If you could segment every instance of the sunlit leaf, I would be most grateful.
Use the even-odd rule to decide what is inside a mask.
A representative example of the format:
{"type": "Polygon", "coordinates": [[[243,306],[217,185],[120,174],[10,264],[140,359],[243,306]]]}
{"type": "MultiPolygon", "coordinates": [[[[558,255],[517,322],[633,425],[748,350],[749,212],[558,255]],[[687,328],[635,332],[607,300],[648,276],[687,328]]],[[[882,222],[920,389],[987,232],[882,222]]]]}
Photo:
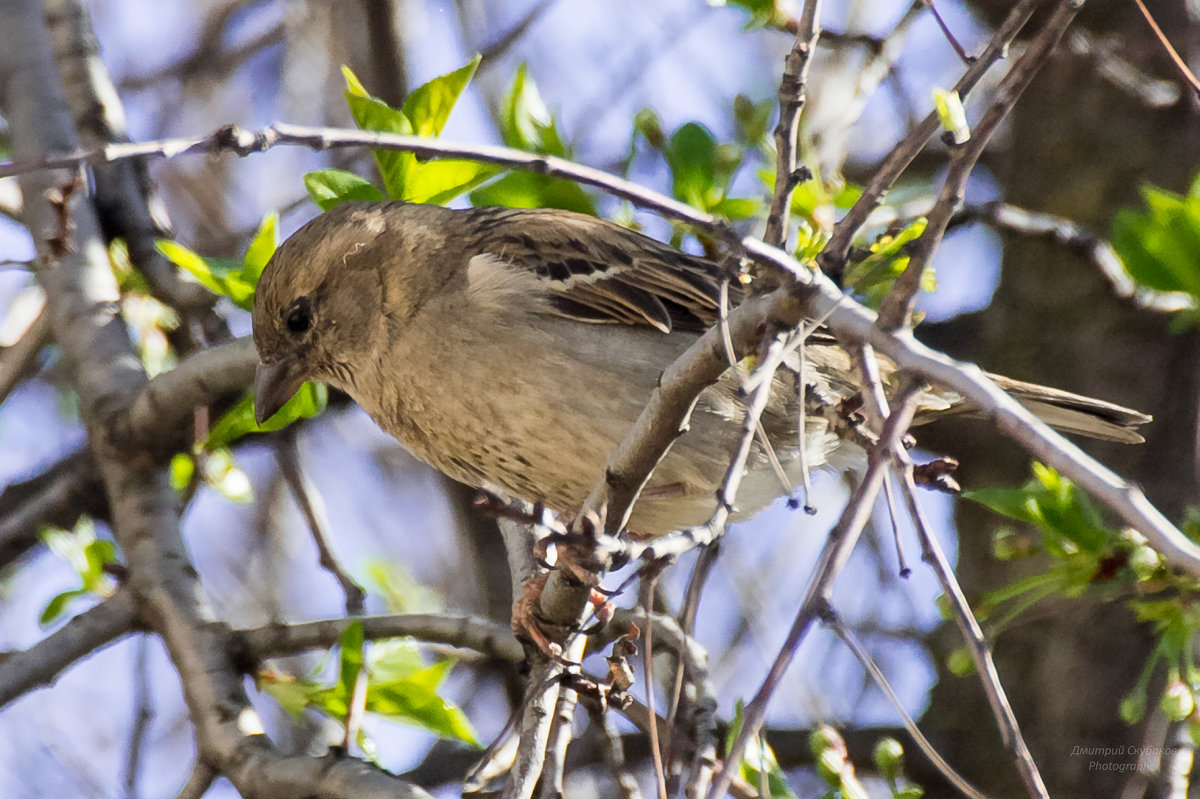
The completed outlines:
{"type": "Polygon", "coordinates": [[[278,245],[278,214],[270,213],[265,216],[251,242],[243,259],[242,279],[251,286],[256,286],[263,271],[278,245]]]}
{"type": "Polygon", "coordinates": [[[182,268],[213,293],[227,297],[244,310],[251,310],[254,286],[242,278],[243,264],[231,260],[201,256],[188,248],[171,240],[161,239],[156,242],[156,248],[173,263],[182,268]]]}
{"type": "Polygon", "coordinates": [[[409,121],[416,134],[423,136],[436,136],[440,134],[452,109],[463,91],[469,83],[480,63],[482,56],[477,54],[465,66],[435,78],[411,92],[404,102],[402,110],[409,121]]]}
{"type": "Polygon", "coordinates": [[[281,429],[298,419],[312,417],[323,411],[327,402],[327,390],[323,384],[305,383],[301,388],[277,413],[260,425],[255,421],[252,394],[244,397],[222,416],[210,430],[206,446],[210,448],[228,444],[248,434],[270,432],[281,429]]]}
{"type": "Polygon", "coordinates": [[[382,201],[385,197],[374,185],[354,174],[343,170],[333,169],[324,169],[305,174],[304,184],[311,198],[323,211],[327,211],[346,201],[382,201]]]}
{"type": "Polygon", "coordinates": [[[214,447],[203,459],[203,475],[205,483],[229,500],[241,504],[253,503],[253,491],[248,477],[237,465],[230,451],[225,447],[214,447]]]}
{"type": "Polygon", "coordinates": [[[476,747],[480,746],[477,734],[464,713],[457,706],[440,696],[438,692],[453,665],[451,661],[442,661],[405,679],[378,683],[372,681],[368,695],[367,709],[382,716],[415,724],[437,734],[442,737],[461,741],[476,747]]]}
{"type": "Polygon", "coordinates": [[[673,192],[676,197],[696,207],[703,208],[707,206],[709,194],[713,190],[716,171],[715,161],[717,148],[717,142],[708,129],[697,123],[687,123],[679,128],[672,136],[665,154],[673,175],[673,192]]]}
{"type": "Polygon", "coordinates": [[[563,156],[568,155],[554,118],[542,98],[533,79],[529,76],[527,64],[522,63],[518,68],[512,85],[501,107],[500,128],[502,139],[507,146],[548,155],[563,156]]]}
{"type": "Polygon", "coordinates": [[[460,160],[448,159],[425,162],[418,165],[407,190],[405,199],[412,202],[443,204],[478,186],[503,170],[495,165],[460,160]]]}
{"type": "MultiPolygon", "coordinates": [[[[344,95],[356,124],[359,129],[407,135],[412,135],[413,131],[411,123],[401,111],[392,108],[383,101],[368,94],[362,84],[347,65],[341,68],[347,85],[344,95]]],[[[394,199],[403,199],[410,175],[416,164],[416,158],[412,153],[392,150],[372,150],[373,154],[388,195],[394,199]]]]}
{"type": "Polygon", "coordinates": [[[1140,211],[1126,209],[1118,212],[1113,223],[1112,243],[1132,278],[1141,286],[1158,292],[1182,292],[1200,299],[1200,260],[1195,256],[1200,250],[1200,195],[1182,196],[1153,187],[1144,187],[1142,193],[1148,210],[1140,211]]]}
{"type": "Polygon", "coordinates": [[[71,603],[76,599],[89,596],[90,592],[85,589],[81,588],[59,593],[52,597],[40,614],[38,622],[42,629],[51,626],[61,619],[66,613],[71,603]]]}
{"type": "Polygon", "coordinates": [[[172,487],[177,491],[182,492],[189,486],[195,471],[195,459],[188,453],[178,453],[172,457],[169,466],[169,477],[172,487]]]}
{"type": "MultiPolygon", "coordinates": [[[[790,787],[785,773],[779,764],[773,750],[761,735],[756,735],[747,743],[742,761],[738,764],[739,776],[750,785],[758,787],[765,775],[770,796],[785,799],[796,799],[796,795],[790,787]]],[[[735,713],[726,735],[726,749],[730,746],[740,733],[744,722],[744,704],[739,700],[735,706],[735,713]]]]}
{"type": "Polygon", "coordinates": [[[970,139],[970,132],[965,110],[960,96],[957,91],[934,88],[933,95],[936,116],[943,129],[950,133],[955,144],[963,144],[970,139]]]}
{"type": "Polygon", "coordinates": [[[557,208],[592,215],[596,214],[595,202],[577,183],[524,172],[513,172],[471,193],[471,203],[476,206],[498,205],[521,208],[557,208]]]}

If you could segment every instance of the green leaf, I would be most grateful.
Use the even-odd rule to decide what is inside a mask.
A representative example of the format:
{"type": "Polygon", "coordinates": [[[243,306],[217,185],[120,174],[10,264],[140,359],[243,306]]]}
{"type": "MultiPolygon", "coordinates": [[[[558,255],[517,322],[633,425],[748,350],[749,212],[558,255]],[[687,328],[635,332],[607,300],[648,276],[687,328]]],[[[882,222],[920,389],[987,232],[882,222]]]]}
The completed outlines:
{"type": "Polygon", "coordinates": [[[229,298],[239,307],[245,310],[251,310],[254,286],[242,277],[243,264],[226,259],[203,257],[186,247],[168,239],[161,239],[156,242],[156,249],[173,263],[187,271],[199,282],[215,294],[229,298]]]}
{"type": "Polygon", "coordinates": [[[308,680],[281,678],[277,675],[258,675],[258,688],[274,698],[289,715],[298,718],[311,706],[319,704],[319,695],[328,691],[326,687],[308,680]]]}
{"type": "Polygon", "coordinates": [[[1035,478],[1020,489],[986,489],[964,492],[963,497],[984,505],[1003,515],[1033,524],[1042,534],[1046,548],[1053,553],[1067,556],[1078,549],[1094,554],[1100,553],[1116,536],[1116,532],[1106,527],[1098,510],[1087,494],[1053,470],[1036,462],[1033,466],[1035,478]]]}
{"type": "Polygon", "coordinates": [[[360,620],[355,620],[348,625],[343,633],[340,643],[339,682],[337,687],[341,692],[343,701],[348,705],[364,665],[365,644],[363,626],[360,620]]]}
{"type": "MultiPolygon", "coordinates": [[[[770,26],[779,26],[783,21],[783,13],[777,9],[777,0],[728,0],[728,5],[741,7],[750,13],[750,17],[745,26],[746,31],[770,26]]],[[[724,5],[726,0],[716,0],[712,5],[724,5]]]]}
{"type": "Polygon", "coordinates": [[[579,185],[569,181],[523,172],[513,172],[471,193],[470,198],[473,205],[478,206],[496,205],[519,208],[558,208],[596,216],[597,210],[593,200],[579,185]]]}
{"type": "Polygon", "coordinates": [[[110,540],[99,539],[89,542],[84,548],[84,554],[87,565],[86,571],[81,575],[84,583],[83,587],[85,591],[100,593],[106,590],[109,580],[105,570],[107,566],[117,561],[117,552],[116,545],[110,540]]]}
{"type": "Polygon", "coordinates": [[[769,124],[776,107],[776,101],[769,98],[756,103],[744,94],[739,94],[734,98],[733,111],[736,127],[736,136],[739,141],[748,146],[758,147],[768,142],[770,134],[769,124]]]}
{"type": "Polygon", "coordinates": [[[464,713],[452,703],[437,694],[453,665],[452,661],[443,661],[427,668],[405,679],[378,683],[372,682],[368,696],[367,709],[382,716],[412,723],[446,738],[462,741],[472,746],[479,747],[478,736],[464,713]]]}
{"type": "Polygon", "coordinates": [[[952,651],[947,660],[947,668],[954,675],[958,677],[964,677],[971,674],[975,671],[975,664],[968,650],[963,646],[952,651]]]}
{"type": "Polygon", "coordinates": [[[52,597],[43,610],[39,617],[39,625],[43,628],[49,627],[58,621],[66,612],[69,606],[75,599],[90,595],[88,590],[81,588],[63,592],[52,597]]]}
{"type": "Polygon", "coordinates": [[[256,286],[263,271],[278,246],[278,214],[270,213],[264,217],[244,256],[241,277],[243,281],[252,287],[256,286]]]}
{"type": "Polygon", "coordinates": [[[560,134],[555,120],[542,98],[533,79],[529,76],[527,64],[522,63],[518,68],[511,87],[501,107],[500,120],[500,130],[503,141],[508,146],[547,155],[565,156],[569,154],[560,134]]]}
{"type": "Polygon", "coordinates": [[[402,110],[417,135],[426,136],[438,136],[443,129],[447,119],[457,100],[472,78],[480,63],[482,56],[477,54],[465,66],[451,72],[433,79],[410,93],[404,102],[402,110]]]}
{"type": "Polygon", "coordinates": [[[699,208],[706,208],[710,194],[713,190],[716,173],[715,163],[717,151],[717,142],[708,129],[698,123],[691,122],[681,126],[671,138],[665,154],[673,175],[673,193],[679,199],[699,208]]]}
{"type": "Polygon", "coordinates": [[[733,221],[743,220],[754,217],[758,213],[760,206],[759,201],[749,198],[726,198],[707,209],[712,213],[733,221]]]}
{"type": "MultiPolygon", "coordinates": [[[[359,129],[408,135],[414,134],[411,123],[401,111],[392,108],[383,101],[369,95],[349,67],[343,65],[342,70],[347,86],[343,93],[355,122],[359,129]]],[[[411,172],[416,166],[416,158],[412,153],[399,151],[373,150],[373,154],[387,193],[393,199],[404,199],[411,172]]]]}
{"type": "Polygon", "coordinates": [[[1166,292],[1184,292],[1200,299],[1200,261],[1194,255],[1200,251],[1200,196],[1182,196],[1152,187],[1144,187],[1142,192],[1148,211],[1121,210],[1113,220],[1112,246],[1121,257],[1130,276],[1139,284],[1152,290],[1166,292]]]}
{"type": "MultiPolygon", "coordinates": [[[[753,786],[759,786],[765,773],[770,796],[788,799],[795,799],[796,795],[792,790],[771,746],[759,735],[755,735],[747,744],[743,758],[738,767],[740,777],[753,786]]],[[[730,746],[740,733],[744,722],[744,705],[739,699],[735,706],[735,714],[726,735],[726,749],[730,746]]]]}
{"type": "Polygon", "coordinates": [[[1146,708],[1146,697],[1144,692],[1138,691],[1134,691],[1123,698],[1120,703],[1119,708],[1119,712],[1120,716],[1127,724],[1132,725],[1139,723],[1144,716],[1146,708]]]}
{"type": "Polygon", "coordinates": [[[451,159],[426,162],[419,165],[407,189],[405,199],[412,202],[443,204],[474,188],[500,172],[501,168],[494,165],[451,159]]]}
{"type": "Polygon", "coordinates": [[[169,467],[169,477],[172,487],[179,492],[185,491],[189,485],[195,472],[195,462],[194,457],[186,453],[178,453],[172,457],[169,467]]]}
{"type": "Polygon", "coordinates": [[[936,115],[940,125],[953,136],[954,144],[962,144],[970,139],[970,131],[962,101],[957,91],[949,91],[934,87],[933,94],[936,115]]]}
{"type": "Polygon", "coordinates": [[[304,184],[311,198],[323,211],[327,211],[346,201],[382,201],[385,197],[377,188],[357,175],[343,170],[333,169],[324,169],[305,174],[304,184]]]}
{"type": "Polygon", "coordinates": [[[297,393],[273,416],[261,425],[254,420],[253,395],[245,396],[211,427],[205,447],[210,449],[231,443],[248,434],[270,432],[281,429],[297,419],[313,417],[325,409],[327,401],[327,390],[323,384],[305,383],[297,393]]]}

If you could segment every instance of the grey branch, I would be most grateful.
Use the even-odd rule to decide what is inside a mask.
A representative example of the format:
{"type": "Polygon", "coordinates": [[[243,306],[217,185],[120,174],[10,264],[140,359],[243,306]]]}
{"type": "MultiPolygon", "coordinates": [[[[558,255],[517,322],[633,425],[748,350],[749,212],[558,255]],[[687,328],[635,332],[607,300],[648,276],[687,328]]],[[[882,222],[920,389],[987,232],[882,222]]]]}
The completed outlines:
{"type": "Polygon", "coordinates": [[[520,663],[525,655],[507,627],[483,618],[450,616],[437,614],[397,614],[399,615],[368,616],[357,619],[333,619],[291,624],[277,624],[232,631],[230,635],[230,644],[254,660],[291,655],[307,650],[329,648],[337,644],[348,626],[355,621],[362,622],[365,638],[371,640],[407,636],[421,641],[476,651],[485,656],[509,663],[520,663]]]}
{"type": "Polygon", "coordinates": [[[94,607],[75,616],[60,628],[26,650],[8,653],[0,660],[0,708],[37,687],[52,684],[60,674],[77,661],[93,653],[135,629],[137,625],[135,605],[129,591],[123,589],[94,607]]]}

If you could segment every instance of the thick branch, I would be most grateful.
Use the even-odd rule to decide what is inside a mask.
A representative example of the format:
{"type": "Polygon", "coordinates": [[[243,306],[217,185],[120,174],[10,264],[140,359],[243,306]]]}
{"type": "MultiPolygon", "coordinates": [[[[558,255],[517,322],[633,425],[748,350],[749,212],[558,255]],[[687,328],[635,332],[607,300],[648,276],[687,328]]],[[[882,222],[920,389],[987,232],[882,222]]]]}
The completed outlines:
{"type": "Polygon", "coordinates": [[[75,616],[59,629],[25,651],[6,653],[0,661],[0,708],[35,688],[53,683],[59,675],[75,662],[90,655],[134,629],[136,625],[135,605],[129,590],[121,590],[94,607],[75,616]]]}
{"type": "Polygon", "coordinates": [[[348,625],[356,621],[362,622],[366,640],[406,636],[425,642],[473,650],[487,657],[511,663],[520,663],[525,655],[507,627],[488,620],[474,617],[457,617],[435,614],[404,614],[381,616],[369,616],[356,619],[334,619],[292,624],[276,624],[230,632],[230,642],[233,647],[253,660],[287,656],[308,650],[330,648],[339,642],[348,625]]]}

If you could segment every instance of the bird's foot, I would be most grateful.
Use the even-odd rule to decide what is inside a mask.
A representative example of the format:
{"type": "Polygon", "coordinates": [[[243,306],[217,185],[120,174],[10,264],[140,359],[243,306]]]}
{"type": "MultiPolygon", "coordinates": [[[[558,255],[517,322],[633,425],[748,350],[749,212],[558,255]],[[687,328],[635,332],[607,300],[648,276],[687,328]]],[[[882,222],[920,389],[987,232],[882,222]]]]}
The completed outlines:
{"type": "MultiPolygon", "coordinates": [[[[542,600],[551,573],[544,573],[526,582],[522,588],[522,592],[513,605],[511,627],[518,640],[529,641],[543,654],[552,659],[565,663],[563,642],[570,634],[581,631],[568,625],[555,624],[546,620],[542,613],[542,600]]],[[[593,629],[601,628],[612,618],[614,610],[605,593],[598,589],[598,578],[593,573],[586,573],[588,581],[580,580],[581,586],[588,589],[587,601],[594,607],[595,624],[582,633],[587,634],[593,629]]],[[[574,577],[577,573],[573,570],[569,572],[574,577]]]]}

